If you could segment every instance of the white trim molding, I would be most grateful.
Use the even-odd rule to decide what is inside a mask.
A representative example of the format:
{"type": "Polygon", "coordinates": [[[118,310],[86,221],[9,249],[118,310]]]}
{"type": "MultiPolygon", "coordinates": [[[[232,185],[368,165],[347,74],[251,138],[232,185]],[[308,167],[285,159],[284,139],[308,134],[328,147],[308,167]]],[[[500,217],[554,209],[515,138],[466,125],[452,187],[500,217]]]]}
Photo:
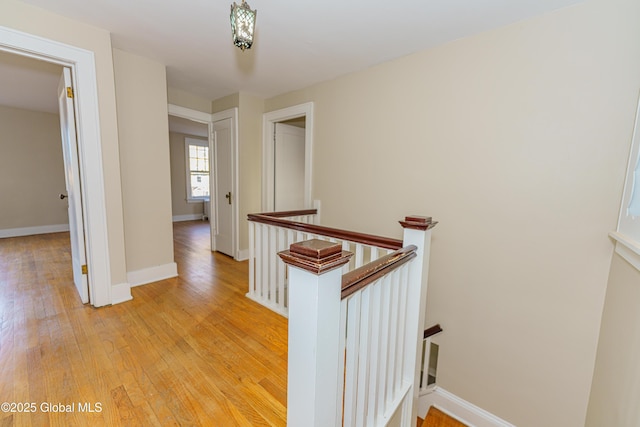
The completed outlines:
{"type": "Polygon", "coordinates": [[[476,406],[450,393],[438,386],[435,386],[427,392],[421,395],[419,399],[418,410],[418,414],[421,418],[425,417],[429,407],[433,406],[464,423],[471,427],[515,427],[515,426],[483,409],[476,406]]]}
{"type": "Polygon", "coordinates": [[[236,257],[236,261],[245,261],[249,259],[249,249],[242,249],[240,250],[239,250],[236,257]]]}
{"type": "Polygon", "coordinates": [[[17,237],[44,234],[63,232],[69,232],[69,224],[57,224],[55,225],[35,226],[29,227],[6,229],[0,230],[0,238],[17,237]]]}
{"type": "Polygon", "coordinates": [[[134,271],[127,272],[127,277],[130,287],[138,286],[178,276],[177,269],[177,265],[174,261],[167,264],[156,266],[134,271]]]}
{"type": "Polygon", "coordinates": [[[173,104],[168,104],[168,115],[179,117],[202,123],[207,124],[211,121],[212,114],[203,112],[197,110],[191,109],[173,104]]]}
{"type": "Polygon", "coordinates": [[[132,300],[133,298],[131,294],[131,287],[129,283],[123,283],[121,284],[117,284],[112,287],[112,304],[117,304],[128,301],[132,300]]]}
{"type": "Polygon", "coordinates": [[[203,220],[204,216],[204,214],[187,214],[183,215],[175,215],[172,217],[172,221],[175,222],[189,221],[196,220],[203,220]]]}
{"type": "Polygon", "coordinates": [[[615,250],[619,255],[633,266],[640,271],[640,243],[632,239],[628,236],[619,232],[610,232],[609,236],[616,241],[615,250]]]}
{"type": "Polygon", "coordinates": [[[98,105],[97,78],[94,52],[5,27],[0,26],[0,50],[65,66],[71,68],[75,92],[77,119],[78,150],[84,215],[87,263],[89,270],[89,291],[91,304],[97,307],[111,304],[111,261],[109,255],[107,222],[100,128],[100,119],[98,105]]]}
{"type": "Polygon", "coordinates": [[[311,198],[312,180],[313,129],[314,125],[313,113],[314,111],[314,102],[310,102],[293,106],[263,114],[263,136],[262,147],[263,151],[262,172],[262,211],[274,211],[274,135],[276,123],[299,117],[305,117],[305,164],[304,201],[306,209],[312,206],[311,198]]]}

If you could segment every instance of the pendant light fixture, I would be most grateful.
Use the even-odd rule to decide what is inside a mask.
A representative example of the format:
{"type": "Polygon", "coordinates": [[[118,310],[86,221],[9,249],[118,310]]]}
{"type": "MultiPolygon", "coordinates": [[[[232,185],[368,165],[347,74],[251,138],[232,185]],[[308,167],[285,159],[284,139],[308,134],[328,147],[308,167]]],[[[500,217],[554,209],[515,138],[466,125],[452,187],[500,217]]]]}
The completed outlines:
{"type": "Polygon", "coordinates": [[[242,0],[241,5],[237,5],[235,1],[231,6],[231,13],[230,17],[233,40],[234,45],[238,47],[243,51],[252,47],[253,42],[255,23],[257,11],[255,10],[251,10],[249,5],[243,0],[242,0]]]}

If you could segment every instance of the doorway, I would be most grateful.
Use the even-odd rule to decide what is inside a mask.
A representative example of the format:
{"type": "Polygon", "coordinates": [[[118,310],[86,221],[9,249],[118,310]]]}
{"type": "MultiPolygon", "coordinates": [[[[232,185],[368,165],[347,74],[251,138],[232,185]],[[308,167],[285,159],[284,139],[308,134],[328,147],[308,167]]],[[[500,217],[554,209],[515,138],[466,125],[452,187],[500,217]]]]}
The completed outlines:
{"type": "Polygon", "coordinates": [[[274,211],[282,211],[297,210],[305,208],[304,193],[305,149],[305,116],[281,122],[275,123],[274,142],[274,211]]]}
{"type": "Polygon", "coordinates": [[[211,250],[221,252],[238,260],[238,203],[239,199],[237,171],[237,151],[238,137],[237,124],[238,110],[235,108],[212,114],[202,112],[175,105],[169,103],[168,108],[169,116],[188,120],[208,126],[209,166],[209,196],[210,204],[208,210],[211,240],[211,250]]]}
{"type": "Polygon", "coordinates": [[[88,292],[92,305],[97,307],[112,304],[111,269],[109,260],[107,218],[105,199],[103,170],[98,107],[97,83],[94,54],[89,51],[40,37],[6,28],[0,26],[0,50],[13,54],[32,58],[70,68],[72,72],[77,112],[76,121],[80,170],[79,177],[82,184],[82,200],[84,220],[87,225],[85,240],[87,247],[87,271],[89,286],[88,292]]]}
{"type": "Polygon", "coordinates": [[[171,115],[169,115],[169,131],[171,179],[172,217],[173,222],[196,220],[208,220],[210,215],[209,176],[209,124],[171,115]]]}
{"type": "Polygon", "coordinates": [[[299,209],[306,209],[312,206],[311,195],[313,131],[313,104],[311,102],[263,114],[263,170],[262,211],[269,211],[299,209]]]}
{"type": "Polygon", "coordinates": [[[86,239],[80,185],[73,86],[70,68],[35,59],[0,51],[0,81],[11,83],[2,85],[0,92],[2,135],[0,177],[3,200],[8,201],[0,209],[0,235],[23,236],[69,230],[73,280],[82,303],[90,303],[87,270],[85,244],[86,239]]]}

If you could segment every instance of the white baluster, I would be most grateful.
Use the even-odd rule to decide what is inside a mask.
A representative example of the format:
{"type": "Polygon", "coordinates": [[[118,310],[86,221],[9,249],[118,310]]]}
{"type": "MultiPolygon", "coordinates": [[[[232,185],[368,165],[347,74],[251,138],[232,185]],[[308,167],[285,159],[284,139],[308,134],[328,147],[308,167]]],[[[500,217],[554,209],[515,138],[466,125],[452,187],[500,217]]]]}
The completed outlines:
{"type": "Polygon", "coordinates": [[[356,248],[355,255],[355,268],[357,268],[361,267],[364,263],[364,245],[359,243],[354,244],[356,248]]]}
{"type": "Polygon", "coordinates": [[[270,226],[269,229],[269,259],[268,298],[268,302],[272,307],[276,305],[277,297],[277,279],[276,275],[277,271],[277,265],[278,259],[277,252],[277,231],[276,227],[270,226]]]}
{"type": "Polygon", "coordinates": [[[249,287],[248,296],[254,295],[255,291],[255,264],[256,260],[255,235],[255,229],[258,224],[257,224],[249,220],[249,283],[249,287]]]}
{"type": "Polygon", "coordinates": [[[257,300],[261,300],[262,294],[263,278],[262,274],[263,270],[263,265],[265,261],[265,255],[263,247],[262,242],[263,235],[262,230],[265,226],[262,224],[256,224],[256,234],[255,232],[256,245],[255,243],[256,251],[255,284],[254,297],[257,300]]]}
{"type": "Polygon", "coordinates": [[[261,271],[260,296],[263,301],[268,302],[269,271],[270,266],[269,263],[269,243],[268,226],[264,225],[261,231],[261,250],[262,256],[261,271]]]}
{"type": "Polygon", "coordinates": [[[372,246],[370,249],[370,262],[374,261],[379,258],[379,253],[378,255],[379,249],[379,248],[375,246],[372,246]]]}
{"type": "Polygon", "coordinates": [[[359,350],[360,326],[360,297],[361,293],[357,292],[349,298],[347,309],[346,352],[345,375],[344,410],[344,425],[349,426],[354,426],[358,408],[356,407],[357,397],[357,383],[359,350]]]}
{"type": "Polygon", "coordinates": [[[366,416],[367,414],[366,409],[369,401],[368,396],[370,348],[370,343],[372,335],[377,333],[371,329],[372,315],[371,308],[372,290],[371,286],[367,286],[361,292],[361,301],[360,318],[359,320],[361,324],[360,331],[359,364],[358,369],[358,386],[357,415],[356,426],[363,427],[368,424],[366,416]]]}
{"type": "MultiPolygon", "coordinates": [[[[277,306],[281,313],[286,313],[286,309],[285,280],[285,265],[278,256],[275,260],[276,264],[276,274],[277,296],[277,306]]],[[[279,227],[277,231],[277,252],[284,250],[288,247],[286,244],[286,229],[279,227]]]]}

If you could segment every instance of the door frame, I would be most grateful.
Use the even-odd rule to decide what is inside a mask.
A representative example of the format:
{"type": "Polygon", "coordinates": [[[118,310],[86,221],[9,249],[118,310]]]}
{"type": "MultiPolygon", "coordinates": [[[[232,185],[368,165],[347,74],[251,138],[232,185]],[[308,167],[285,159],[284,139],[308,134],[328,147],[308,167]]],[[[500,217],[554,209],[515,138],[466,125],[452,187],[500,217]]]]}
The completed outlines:
{"type": "MultiPolygon", "coordinates": [[[[232,247],[234,255],[234,259],[239,260],[238,245],[239,232],[238,203],[239,198],[238,183],[238,107],[211,114],[172,104],[168,104],[168,114],[172,116],[183,118],[208,125],[208,137],[210,157],[210,194],[211,211],[216,213],[216,219],[218,209],[217,202],[213,196],[215,187],[215,173],[211,173],[214,171],[215,161],[213,153],[215,153],[214,140],[213,123],[220,120],[231,119],[232,123],[231,127],[232,133],[231,139],[232,149],[232,190],[236,203],[232,203],[232,247]]],[[[215,230],[214,226],[216,222],[210,218],[211,251],[215,251],[215,230]]]]}
{"type": "Polygon", "coordinates": [[[109,254],[107,220],[99,117],[97,83],[94,53],[90,51],[41,37],[0,26],[0,50],[17,55],[29,57],[71,68],[75,94],[76,126],[78,145],[78,162],[82,187],[81,191],[88,272],[90,303],[97,307],[112,304],[111,265],[109,254]]]}
{"type": "MultiPolygon", "coordinates": [[[[239,174],[238,159],[238,108],[234,107],[217,113],[212,114],[212,119],[210,135],[210,153],[217,153],[214,146],[215,140],[213,137],[213,123],[219,121],[229,119],[231,120],[231,154],[232,158],[231,165],[231,176],[232,200],[234,201],[231,206],[232,212],[232,251],[234,260],[240,260],[239,248],[239,211],[238,207],[240,199],[238,172],[239,174]]],[[[210,198],[216,201],[214,206],[210,209],[215,209],[216,215],[216,221],[210,221],[211,231],[212,250],[215,250],[215,230],[214,225],[217,224],[218,205],[217,198],[213,197],[216,186],[215,172],[210,179],[210,198]]],[[[210,170],[213,171],[217,170],[216,166],[217,158],[210,156],[210,170]]]]}
{"type": "Polygon", "coordinates": [[[309,102],[262,114],[263,116],[263,136],[262,147],[263,151],[262,174],[262,212],[274,211],[274,140],[275,124],[287,120],[301,117],[305,117],[305,167],[304,198],[305,208],[312,208],[312,202],[311,198],[312,184],[313,124],[313,118],[314,102],[309,102]]]}

